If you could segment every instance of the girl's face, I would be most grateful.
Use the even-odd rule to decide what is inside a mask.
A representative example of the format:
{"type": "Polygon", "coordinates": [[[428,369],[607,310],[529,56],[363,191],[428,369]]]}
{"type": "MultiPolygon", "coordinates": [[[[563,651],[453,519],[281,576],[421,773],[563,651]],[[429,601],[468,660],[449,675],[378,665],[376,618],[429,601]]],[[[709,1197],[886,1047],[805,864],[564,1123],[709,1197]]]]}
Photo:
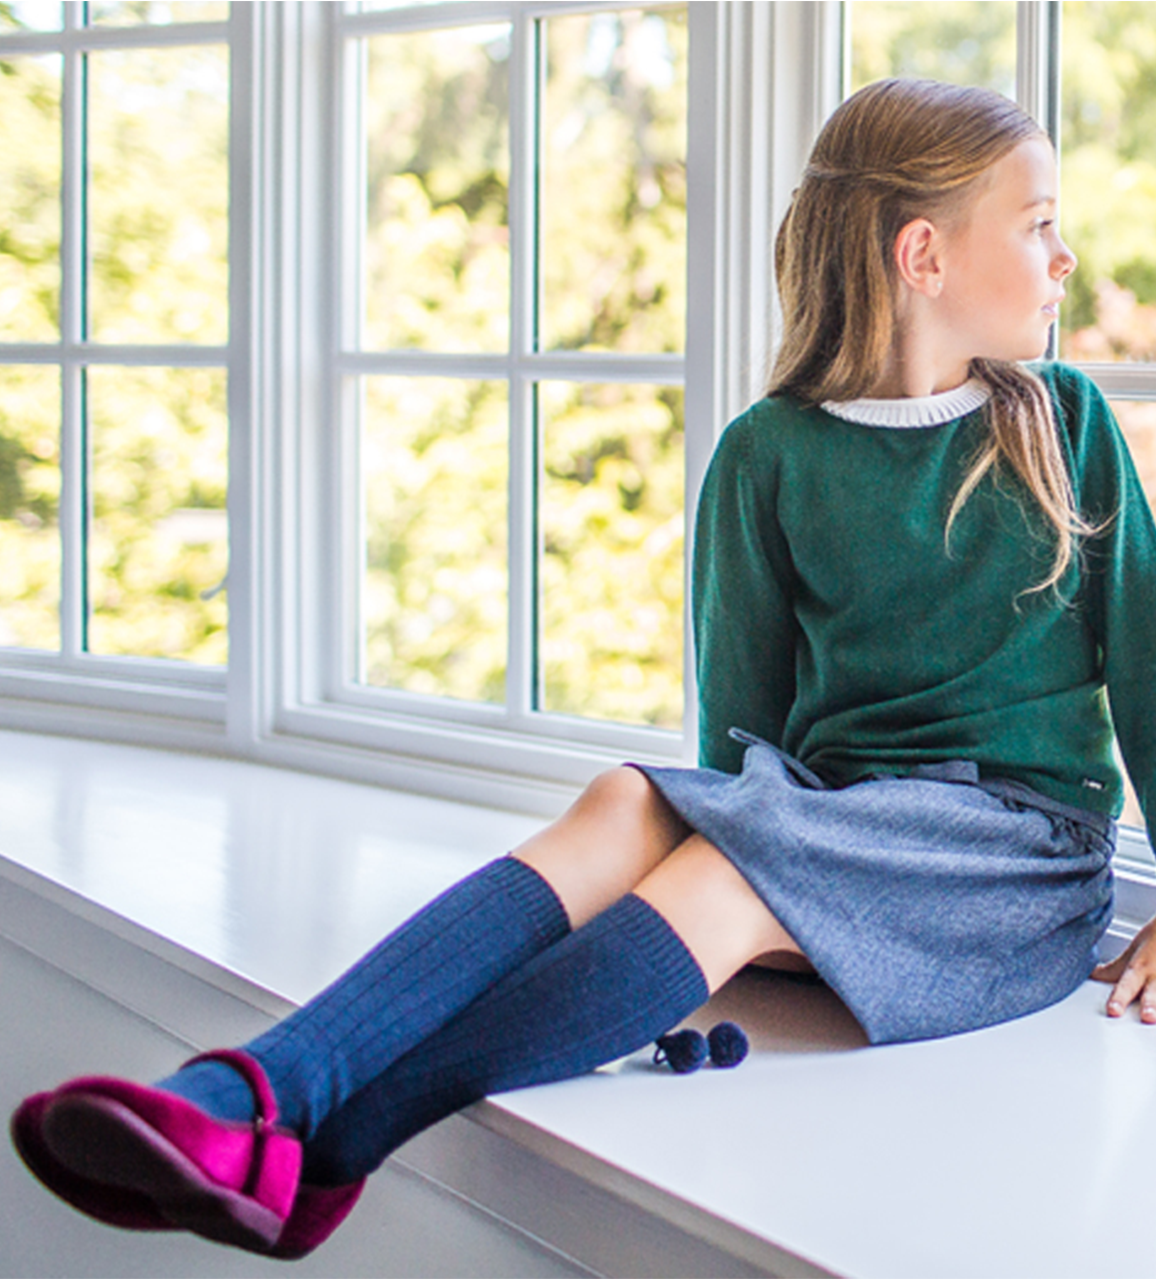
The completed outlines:
{"type": "Polygon", "coordinates": [[[1041,137],[1025,140],[993,166],[959,227],[945,234],[942,282],[937,309],[962,361],[978,357],[1012,361],[1038,358],[1046,350],[1049,326],[1056,320],[1065,279],[1076,267],[1075,257],[1059,235],[1057,223],[1057,171],[1051,144],[1041,137]]]}

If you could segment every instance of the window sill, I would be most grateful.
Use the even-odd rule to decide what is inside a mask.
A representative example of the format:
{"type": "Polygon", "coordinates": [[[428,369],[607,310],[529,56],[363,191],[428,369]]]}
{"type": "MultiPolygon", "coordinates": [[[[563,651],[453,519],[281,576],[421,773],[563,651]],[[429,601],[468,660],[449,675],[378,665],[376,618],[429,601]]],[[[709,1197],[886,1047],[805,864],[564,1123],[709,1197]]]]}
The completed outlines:
{"type": "MultiPolygon", "coordinates": [[[[1119,1213],[1120,1189],[1143,1184],[1156,1134],[1155,1030],[1102,1015],[1104,989],[1091,984],[1038,1016],[954,1039],[868,1050],[850,1017],[824,987],[783,977],[749,972],[727,986],[696,1019],[704,1027],[725,1016],[743,1023],[753,1040],[752,1056],[740,1069],[681,1078],[651,1066],[645,1052],[590,1076],[485,1102],[412,1141],[397,1162],[553,1249],[581,1272],[608,1274],[974,1274],[1151,1274],[1156,1256],[1144,1215],[1119,1213]]],[[[0,787],[11,791],[0,811],[0,933],[196,1045],[246,1037],[291,1006],[323,983],[421,900],[535,828],[536,820],[240,764],[90,743],[0,733],[0,787]]],[[[1126,866],[1142,895],[1156,892],[1155,878],[1126,866]]]]}

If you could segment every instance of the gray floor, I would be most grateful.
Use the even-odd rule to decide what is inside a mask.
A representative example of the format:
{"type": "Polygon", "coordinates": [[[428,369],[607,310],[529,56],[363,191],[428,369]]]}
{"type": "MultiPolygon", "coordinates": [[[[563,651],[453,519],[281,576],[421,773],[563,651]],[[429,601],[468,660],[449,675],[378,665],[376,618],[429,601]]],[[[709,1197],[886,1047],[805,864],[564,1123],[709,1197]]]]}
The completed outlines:
{"type": "MultiPolygon", "coordinates": [[[[287,1267],[181,1235],[148,1236],[101,1227],[59,1203],[27,1174],[7,1142],[0,1147],[0,1275],[7,1277],[56,1276],[181,1277],[295,1275],[310,1276],[560,1276],[581,1274],[554,1253],[405,1170],[387,1165],[374,1179],[350,1222],[324,1247],[305,1261],[287,1267]]],[[[80,1073],[105,1072],[145,1079],[162,1076],[191,1052],[189,1046],[172,1034],[0,937],[0,1108],[7,1117],[23,1096],[80,1073]]]]}

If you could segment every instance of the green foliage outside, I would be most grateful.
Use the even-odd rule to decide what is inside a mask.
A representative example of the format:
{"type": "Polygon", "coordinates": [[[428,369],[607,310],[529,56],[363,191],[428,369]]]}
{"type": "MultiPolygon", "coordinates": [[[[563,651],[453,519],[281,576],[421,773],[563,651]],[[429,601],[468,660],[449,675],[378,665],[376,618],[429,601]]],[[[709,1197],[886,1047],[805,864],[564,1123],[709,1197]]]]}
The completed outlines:
{"type": "Polygon", "coordinates": [[[366,570],[362,597],[363,625],[366,634],[365,679],[370,683],[422,693],[501,703],[505,693],[507,606],[507,474],[508,402],[505,383],[434,378],[366,378],[361,456],[365,511],[366,570]]]}
{"type": "Polygon", "coordinates": [[[681,723],[683,672],[683,397],[681,388],[613,385],[544,383],[539,400],[544,475],[542,496],[541,643],[544,709],[677,728],[681,723]]]}
{"type": "MultiPolygon", "coordinates": [[[[227,340],[227,52],[219,46],[93,52],[87,66],[87,334],[98,342],[220,344],[227,340]]],[[[89,648],[100,654],[168,657],[218,665],[226,660],[226,594],[200,598],[223,581],[227,566],[225,377],[221,369],[132,369],[94,365],[84,374],[85,444],[91,463],[86,570],[89,648]]],[[[61,153],[60,57],[54,54],[0,60],[0,113],[6,136],[0,155],[0,341],[59,342],[61,153]]],[[[0,644],[56,649],[60,642],[58,611],[61,558],[58,516],[61,385],[56,367],[0,367],[0,644]]],[[[95,17],[113,22],[168,21],[224,15],[225,5],[104,5],[95,17]]],[[[9,29],[22,25],[29,7],[8,5],[0,18],[9,29]]]]}
{"type": "MultiPolygon", "coordinates": [[[[550,17],[544,24],[545,100],[541,131],[540,308],[535,319],[539,346],[628,353],[680,351],[685,327],[686,20],[684,11],[550,17]]],[[[543,709],[675,727],[682,715],[682,391],[648,386],[549,383],[535,389],[538,430],[538,643],[543,709]]],[[[497,25],[454,31],[372,37],[365,43],[366,225],[362,312],[365,347],[464,353],[505,351],[510,335],[508,27],[497,25]]],[[[362,439],[367,554],[362,604],[367,682],[417,692],[496,702],[504,696],[507,635],[507,392],[491,383],[366,378],[362,439]]]]}
{"type": "Polygon", "coordinates": [[[853,91],[875,80],[893,76],[936,79],[952,83],[981,85],[1014,96],[1016,60],[1016,6],[1013,0],[939,0],[933,3],[908,0],[853,0],[845,6],[849,40],[850,86],[853,91]]]}

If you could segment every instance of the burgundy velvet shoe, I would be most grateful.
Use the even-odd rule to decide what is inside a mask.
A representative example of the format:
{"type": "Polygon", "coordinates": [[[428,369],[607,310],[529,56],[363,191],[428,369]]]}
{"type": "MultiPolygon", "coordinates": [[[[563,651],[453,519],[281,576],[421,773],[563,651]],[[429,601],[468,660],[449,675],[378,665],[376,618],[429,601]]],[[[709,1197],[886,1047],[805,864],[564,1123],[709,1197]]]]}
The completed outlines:
{"type": "Polygon", "coordinates": [[[295,1136],[274,1128],[277,1104],[263,1072],[255,1061],[239,1051],[220,1051],[203,1057],[225,1061],[247,1079],[257,1101],[257,1121],[247,1125],[217,1121],[176,1095],[106,1077],[80,1078],[51,1093],[34,1095],[17,1110],[10,1123],[14,1145],[32,1172],[49,1188],[74,1207],[100,1221],[133,1230],[190,1230],[207,1238],[286,1260],[303,1256],[323,1242],[350,1212],[365,1182],[333,1189],[299,1185],[301,1147],[295,1136]]]}

